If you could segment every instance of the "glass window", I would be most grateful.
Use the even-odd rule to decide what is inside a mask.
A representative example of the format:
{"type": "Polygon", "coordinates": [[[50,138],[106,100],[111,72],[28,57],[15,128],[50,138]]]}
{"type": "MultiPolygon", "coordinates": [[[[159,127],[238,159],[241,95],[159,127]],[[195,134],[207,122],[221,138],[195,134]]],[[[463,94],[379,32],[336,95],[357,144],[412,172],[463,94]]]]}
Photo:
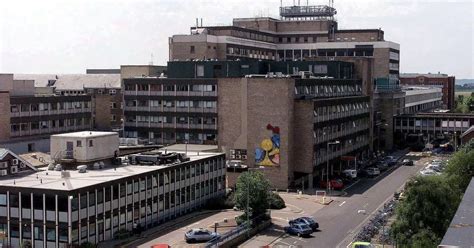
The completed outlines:
{"type": "Polygon", "coordinates": [[[6,206],[7,204],[7,195],[5,194],[0,194],[0,206],[6,206]]]}
{"type": "Polygon", "coordinates": [[[37,240],[43,240],[44,236],[43,238],[43,226],[41,225],[35,225],[34,228],[34,239],[37,240]]]}
{"type": "Polygon", "coordinates": [[[55,228],[47,228],[47,241],[51,241],[55,242],[56,240],[56,232],[55,228]]]}
{"type": "Polygon", "coordinates": [[[96,201],[95,200],[95,192],[89,192],[89,206],[94,206],[96,201]]]}

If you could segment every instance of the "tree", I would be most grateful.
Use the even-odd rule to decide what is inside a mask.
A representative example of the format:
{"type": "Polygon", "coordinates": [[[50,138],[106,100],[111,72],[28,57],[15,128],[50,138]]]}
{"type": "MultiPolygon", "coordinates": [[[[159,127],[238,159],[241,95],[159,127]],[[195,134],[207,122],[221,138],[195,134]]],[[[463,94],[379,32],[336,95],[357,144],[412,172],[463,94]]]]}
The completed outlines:
{"type": "Polygon", "coordinates": [[[464,192],[468,185],[474,175],[474,149],[471,148],[474,143],[468,143],[460,150],[453,155],[450,160],[446,168],[445,173],[450,185],[454,187],[460,193],[464,192]]]}
{"type": "Polygon", "coordinates": [[[418,176],[408,182],[406,187],[405,198],[400,203],[397,209],[397,218],[392,227],[392,234],[399,244],[413,246],[419,237],[425,237],[425,231],[431,233],[433,237],[430,236],[428,240],[437,241],[443,237],[455,213],[461,199],[457,191],[450,187],[447,180],[441,176],[436,176],[424,177],[418,176]]]}
{"type": "Polygon", "coordinates": [[[250,215],[254,217],[266,212],[265,211],[269,208],[269,202],[270,184],[268,180],[264,177],[263,173],[254,171],[249,171],[240,175],[237,181],[236,185],[235,200],[236,206],[240,209],[247,209],[247,205],[248,203],[250,215]]]}

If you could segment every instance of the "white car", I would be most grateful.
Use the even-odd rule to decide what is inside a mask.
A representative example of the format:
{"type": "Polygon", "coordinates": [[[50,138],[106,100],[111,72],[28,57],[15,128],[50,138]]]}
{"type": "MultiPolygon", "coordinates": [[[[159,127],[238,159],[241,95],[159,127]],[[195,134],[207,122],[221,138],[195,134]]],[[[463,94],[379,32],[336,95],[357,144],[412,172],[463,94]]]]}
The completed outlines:
{"type": "Polygon", "coordinates": [[[186,242],[190,243],[195,242],[207,242],[211,240],[220,236],[218,233],[209,231],[209,230],[204,229],[201,228],[197,229],[192,229],[185,233],[185,238],[186,242]]]}
{"type": "Polygon", "coordinates": [[[346,169],[348,170],[344,170],[343,173],[346,177],[353,178],[351,179],[357,178],[357,170],[351,169],[346,169]]]}
{"type": "Polygon", "coordinates": [[[421,170],[420,173],[423,177],[424,176],[439,175],[440,173],[430,169],[423,169],[425,170],[421,170]]]}
{"type": "Polygon", "coordinates": [[[436,172],[440,172],[442,171],[442,167],[440,165],[436,164],[430,164],[426,166],[425,169],[426,170],[432,170],[436,172]]]}
{"type": "Polygon", "coordinates": [[[377,168],[371,167],[364,169],[365,174],[370,177],[374,177],[380,175],[380,170],[377,168]]]}

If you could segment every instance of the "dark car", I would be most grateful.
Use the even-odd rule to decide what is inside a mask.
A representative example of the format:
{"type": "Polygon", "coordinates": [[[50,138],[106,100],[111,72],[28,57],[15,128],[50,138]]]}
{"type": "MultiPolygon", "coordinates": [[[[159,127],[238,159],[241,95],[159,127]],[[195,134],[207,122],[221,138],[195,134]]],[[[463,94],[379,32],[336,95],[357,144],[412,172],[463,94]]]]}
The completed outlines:
{"type": "Polygon", "coordinates": [[[319,228],[319,224],[313,219],[309,217],[302,217],[289,221],[290,225],[293,224],[305,224],[309,226],[314,231],[315,231],[319,228]]]}
{"type": "Polygon", "coordinates": [[[313,232],[313,230],[308,225],[299,223],[297,224],[291,224],[288,226],[284,227],[285,232],[291,235],[304,236],[310,236],[313,232]]]}
{"type": "Polygon", "coordinates": [[[402,165],[407,166],[413,166],[414,164],[413,160],[408,159],[404,159],[402,162],[402,165]]]}

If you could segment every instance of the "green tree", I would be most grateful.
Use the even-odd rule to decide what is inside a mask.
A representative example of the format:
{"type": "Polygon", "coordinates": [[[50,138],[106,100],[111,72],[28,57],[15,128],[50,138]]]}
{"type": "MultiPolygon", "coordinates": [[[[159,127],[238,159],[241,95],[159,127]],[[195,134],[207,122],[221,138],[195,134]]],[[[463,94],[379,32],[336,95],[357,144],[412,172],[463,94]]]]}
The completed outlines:
{"type": "Polygon", "coordinates": [[[259,215],[263,213],[270,207],[269,203],[270,193],[270,184],[268,180],[264,177],[263,173],[255,171],[249,171],[240,175],[237,181],[236,186],[236,191],[234,196],[235,202],[237,207],[241,209],[247,209],[247,203],[249,207],[249,211],[251,216],[255,216],[259,215]]]}
{"type": "Polygon", "coordinates": [[[474,151],[473,147],[474,143],[468,143],[451,157],[445,171],[446,176],[450,185],[456,189],[460,193],[464,192],[472,178],[474,177],[474,151]]]}
{"type": "Polygon", "coordinates": [[[416,240],[421,236],[425,237],[424,232],[429,231],[433,236],[428,240],[436,241],[443,237],[448,227],[460,201],[459,194],[449,186],[448,182],[443,176],[437,176],[423,177],[419,176],[410,180],[407,184],[405,195],[406,197],[400,203],[397,209],[397,218],[392,227],[392,234],[397,242],[403,245],[414,246],[416,240]]]}
{"type": "Polygon", "coordinates": [[[441,239],[435,236],[430,230],[424,229],[418,233],[414,235],[413,234],[412,241],[413,239],[412,247],[415,248],[419,248],[436,247],[441,241],[441,239]]]}

